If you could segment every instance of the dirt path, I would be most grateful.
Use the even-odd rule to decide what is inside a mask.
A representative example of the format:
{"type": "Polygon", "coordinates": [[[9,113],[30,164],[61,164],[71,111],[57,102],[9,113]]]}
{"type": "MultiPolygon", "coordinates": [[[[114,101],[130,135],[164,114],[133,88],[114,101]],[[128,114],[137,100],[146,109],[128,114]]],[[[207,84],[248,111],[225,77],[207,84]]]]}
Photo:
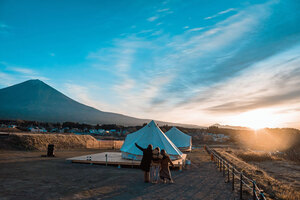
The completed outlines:
{"type": "Polygon", "coordinates": [[[93,150],[84,151],[78,151],[56,152],[57,157],[53,159],[40,157],[41,152],[0,152],[0,199],[123,199],[208,199],[217,199],[221,200],[234,199],[234,196],[230,189],[230,184],[226,184],[220,172],[218,172],[213,164],[209,162],[209,156],[202,150],[197,150],[189,155],[192,161],[192,165],[190,169],[182,171],[171,171],[175,182],[174,184],[159,184],[143,183],[143,178],[142,171],[138,169],[127,168],[107,167],[98,165],[78,164],[67,163],[64,158],[100,152],[93,150]]]}

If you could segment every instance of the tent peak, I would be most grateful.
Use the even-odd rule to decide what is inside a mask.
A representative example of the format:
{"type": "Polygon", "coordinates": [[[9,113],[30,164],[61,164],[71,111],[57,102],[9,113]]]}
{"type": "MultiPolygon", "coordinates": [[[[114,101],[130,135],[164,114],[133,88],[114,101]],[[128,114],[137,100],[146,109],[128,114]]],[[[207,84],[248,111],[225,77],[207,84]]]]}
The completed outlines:
{"type": "Polygon", "coordinates": [[[150,120],[152,121],[148,123],[150,124],[148,124],[149,126],[153,125],[157,125],[156,124],[154,120],[150,120]]]}

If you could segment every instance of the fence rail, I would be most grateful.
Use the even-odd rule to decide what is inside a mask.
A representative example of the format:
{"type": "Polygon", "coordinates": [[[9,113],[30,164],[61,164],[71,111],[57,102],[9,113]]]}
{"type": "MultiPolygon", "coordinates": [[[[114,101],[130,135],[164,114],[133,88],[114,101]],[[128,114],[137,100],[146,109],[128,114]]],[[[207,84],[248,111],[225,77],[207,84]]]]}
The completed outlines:
{"type": "Polygon", "coordinates": [[[219,153],[218,153],[213,149],[207,146],[203,146],[207,152],[207,153],[211,155],[211,161],[215,162],[216,164],[217,169],[221,172],[223,172],[223,176],[225,177],[227,172],[227,178],[226,182],[229,183],[230,181],[230,173],[232,178],[231,180],[232,184],[232,191],[236,190],[235,189],[235,180],[236,178],[239,182],[239,199],[242,200],[243,198],[243,191],[246,189],[252,193],[253,200],[266,200],[266,199],[262,190],[258,188],[258,187],[255,181],[245,176],[242,171],[238,171],[235,166],[228,162],[228,161],[221,157],[219,153]]]}

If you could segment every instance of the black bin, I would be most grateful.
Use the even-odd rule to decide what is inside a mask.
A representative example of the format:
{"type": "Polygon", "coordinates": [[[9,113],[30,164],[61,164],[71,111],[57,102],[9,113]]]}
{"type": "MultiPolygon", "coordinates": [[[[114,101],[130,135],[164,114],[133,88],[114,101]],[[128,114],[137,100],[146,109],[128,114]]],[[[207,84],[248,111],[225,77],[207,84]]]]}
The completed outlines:
{"type": "Polygon", "coordinates": [[[54,157],[54,144],[50,144],[48,145],[47,156],[50,157],[54,157]]]}

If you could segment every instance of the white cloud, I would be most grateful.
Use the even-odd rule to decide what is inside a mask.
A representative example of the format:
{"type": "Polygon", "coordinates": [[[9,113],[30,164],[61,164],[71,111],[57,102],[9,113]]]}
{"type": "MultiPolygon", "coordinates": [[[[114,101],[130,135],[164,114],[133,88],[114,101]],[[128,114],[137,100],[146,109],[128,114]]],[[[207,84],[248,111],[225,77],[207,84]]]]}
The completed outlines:
{"type": "Polygon", "coordinates": [[[158,19],[160,17],[156,16],[151,16],[153,17],[149,17],[147,20],[150,22],[152,22],[158,19]]]}
{"type": "MultiPolygon", "coordinates": [[[[147,21],[152,22],[153,22],[163,17],[173,13],[174,12],[169,9],[171,8],[160,8],[162,9],[157,9],[154,14],[154,16],[148,18],[147,21]]],[[[156,25],[160,25],[163,23],[159,23],[156,25]]]]}
{"type": "MultiPolygon", "coordinates": [[[[120,112],[137,117],[154,117],[162,120],[195,123],[197,124],[202,123],[202,119],[213,120],[222,120],[222,116],[209,115],[205,110],[208,106],[213,106],[217,104],[217,101],[205,102],[201,105],[198,103],[188,101],[180,105],[177,104],[182,101],[206,91],[211,88],[197,83],[194,76],[198,75],[199,63],[209,55],[219,56],[223,59],[212,59],[215,63],[207,63],[209,67],[217,62],[224,62],[236,53],[234,52],[245,44],[243,42],[238,46],[232,46],[241,40],[248,43],[248,37],[244,38],[248,33],[256,29],[265,20],[269,13],[267,9],[268,5],[258,5],[240,11],[234,15],[216,24],[204,31],[198,32],[202,27],[191,29],[194,33],[192,37],[188,32],[172,37],[163,35],[152,40],[150,44],[146,43],[142,38],[130,37],[117,41],[113,48],[104,50],[110,53],[99,52],[95,55],[90,54],[90,57],[98,58],[98,64],[106,66],[107,64],[115,72],[118,78],[114,82],[114,86],[108,89],[114,90],[120,112]],[[145,63],[138,67],[136,52],[141,52],[149,47],[152,54],[145,58],[145,63]],[[171,89],[176,83],[185,88],[185,91],[177,91],[177,88],[171,89]],[[139,70],[144,73],[139,73],[132,76],[129,72],[134,65],[136,73],[139,70]],[[228,55],[224,56],[224,49],[228,49],[228,55]],[[150,57],[152,61],[147,62],[150,57]],[[170,116],[175,116],[171,120],[170,116]],[[153,104],[154,101],[159,103],[153,104]]],[[[221,11],[221,15],[226,11],[221,11]]],[[[186,25],[186,29],[191,28],[186,25]]]]}
{"type": "Polygon", "coordinates": [[[165,9],[160,9],[156,11],[158,12],[165,12],[170,10],[170,8],[163,8],[165,9]]]}
{"type": "Polygon", "coordinates": [[[0,64],[4,67],[5,71],[6,77],[13,77],[15,78],[6,79],[6,80],[9,84],[13,82],[15,84],[21,81],[21,80],[24,81],[30,79],[38,79],[44,81],[50,80],[50,79],[44,76],[43,76],[37,71],[26,67],[13,65],[5,62],[0,62],[0,64]]]}
{"type": "Polygon", "coordinates": [[[153,29],[148,29],[146,30],[142,30],[136,34],[143,34],[153,32],[153,29]]]}
{"type": "MultiPolygon", "coordinates": [[[[300,59],[299,55],[300,51],[300,45],[298,45],[293,48],[285,52],[277,54],[258,63],[256,63],[251,67],[243,71],[237,76],[221,83],[219,83],[211,87],[206,87],[198,96],[182,105],[177,107],[175,110],[179,110],[184,113],[197,112],[199,116],[204,115],[208,118],[210,117],[215,121],[219,120],[223,123],[238,125],[242,125],[236,118],[235,112],[242,113],[247,113],[248,111],[255,110],[268,109],[273,116],[269,119],[270,123],[274,119],[281,119],[275,123],[265,124],[271,126],[287,126],[292,123],[295,118],[295,112],[284,112],[287,110],[294,110],[299,109],[300,92],[298,86],[300,84],[300,80],[297,74],[300,74],[300,59]],[[218,109],[211,113],[212,109],[216,108],[218,109]],[[203,98],[203,93],[206,96],[203,98]]],[[[200,119],[200,117],[193,118],[194,122],[200,119]]],[[[188,114],[187,118],[192,119],[189,114],[188,114]]]]}
{"type": "Polygon", "coordinates": [[[226,10],[225,10],[218,13],[219,15],[224,14],[235,10],[237,9],[231,8],[226,10]]]}
{"type": "Polygon", "coordinates": [[[204,18],[206,20],[218,17],[219,16],[227,13],[233,11],[237,10],[233,8],[229,8],[229,9],[222,11],[221,11],[214,15],[204,18]]]}
{"type": "Polygon", "coordinates": [[[89,89],[90,88],[86,87],[76,84],[71,83],[67,83],[64,85],[64,89],[66,93],[67,94],[76,100],[84,104],[85,104],[96,107],[97,106],[97,102],[96,102],[90,98],[89,91],[88,93],[89,89]]]}
{"type": "Polygon", "coordinates": [[[5,87],[13,85],[16,81],[14,77],[7,73],[1,72],[0,70],[0,86],[4,86],[5,87]]]}
{"type": "Polygon", "coordinates": [[[63,93],[75,100],[86,105],[93,107],[102,111],[117,112],[119,112],[118,111],[117,107],[112,105],[108,102],[104,101],[105,92],[100,89],[92,83],[85,83],[84,85],[76,84],[71,81],[72,82],[69,82],[65,83],[62,89],[63,93]],[[101,95],[95,95],[95,91],[101,92],[101,95]]]}
{"type": "Polygon", "coordinates": [[[195,28],[187,30],[187,32],[192,32],[199,31],[205,29],[202,27],[197,27],[199,28],[195,28]]]}
{"type": "Polygon", "coordinates": [[[27,75],[33,75],[37,74],[36,72],[32,70],[27,68],[17,67],[8,67],[8,70],[16,72],[27,75]]]}
{"type": "MultiPolygon", "coordinates": [[[[249,14],[241,13],[217,24],[211,29],[191,37],[184,34],[172,38],[168,38],[167,41],[173,41],[164,46],[165,39],[159,38],[155,41],[152,41],[152,45],[158,44],[154,49],[158,52],[162,50],[172,49],[168,54],[158,54],[154,57],[151,58],[154,66],[155,66],[150,73],[145,74],[145,77],[126,77],[126,71],[121,72],[124,77],[115,85],[114,89],[118,95],[118,98],[123,99],[120,107],[133,115],[145,115],[154,114],[157,108],[161,108],[162,110],[174,109],[174,105],[185,97],[173,92],[168,94],[169,98],[166,104],[162,103],[157,104],[154,108],[151,102],[153,100],[160,97],[164,90],[172,80],[176,80],[187,87],[189,91],[186,93],[196,93],[200,90],[198,85],[191,85],[189,81],[183,80],[177,76],[188,71],[192,72],[194,70],[190,63],[195,63],[203,55],[209,54],[209,52],[216,52],[221,49],[226,47],[242,37],[246,33],[257,25],[264,17],[259,16],[259,21],[256,17],[249,17],[249,14]],[[131,105],[135,108],[128,111],[128,105],[131,105]],[[155,86],[156,80],[160,80],[161,84],[155,86]],[[162,81],[166,75],[168,75],[167,81],[162,81]]],[[[128,69],[128,66],[134,65],[135,53],[130,54],[118,53],[118,62],[119,62],[128,69]]],[[[119,44],[116,48],[119,52],[121,48],[119,44]]],[[[141,45],[141,48],[148,48],[144,45],[141,45]]],[[[130,45],[127,45],[127,49],[130,49],[130,45]]],[[[198,28],[193,31],[199,30],[203,28],[198,28]]],[[[167,96],[164,93],[162,97],[167,96]]]]}
{"type": "Polygon", "coordinates": [[[164,32],[162,30],[158,30],[154,32],[150,35],[156,36],[159,35],[160,35],[164,32]]]}

